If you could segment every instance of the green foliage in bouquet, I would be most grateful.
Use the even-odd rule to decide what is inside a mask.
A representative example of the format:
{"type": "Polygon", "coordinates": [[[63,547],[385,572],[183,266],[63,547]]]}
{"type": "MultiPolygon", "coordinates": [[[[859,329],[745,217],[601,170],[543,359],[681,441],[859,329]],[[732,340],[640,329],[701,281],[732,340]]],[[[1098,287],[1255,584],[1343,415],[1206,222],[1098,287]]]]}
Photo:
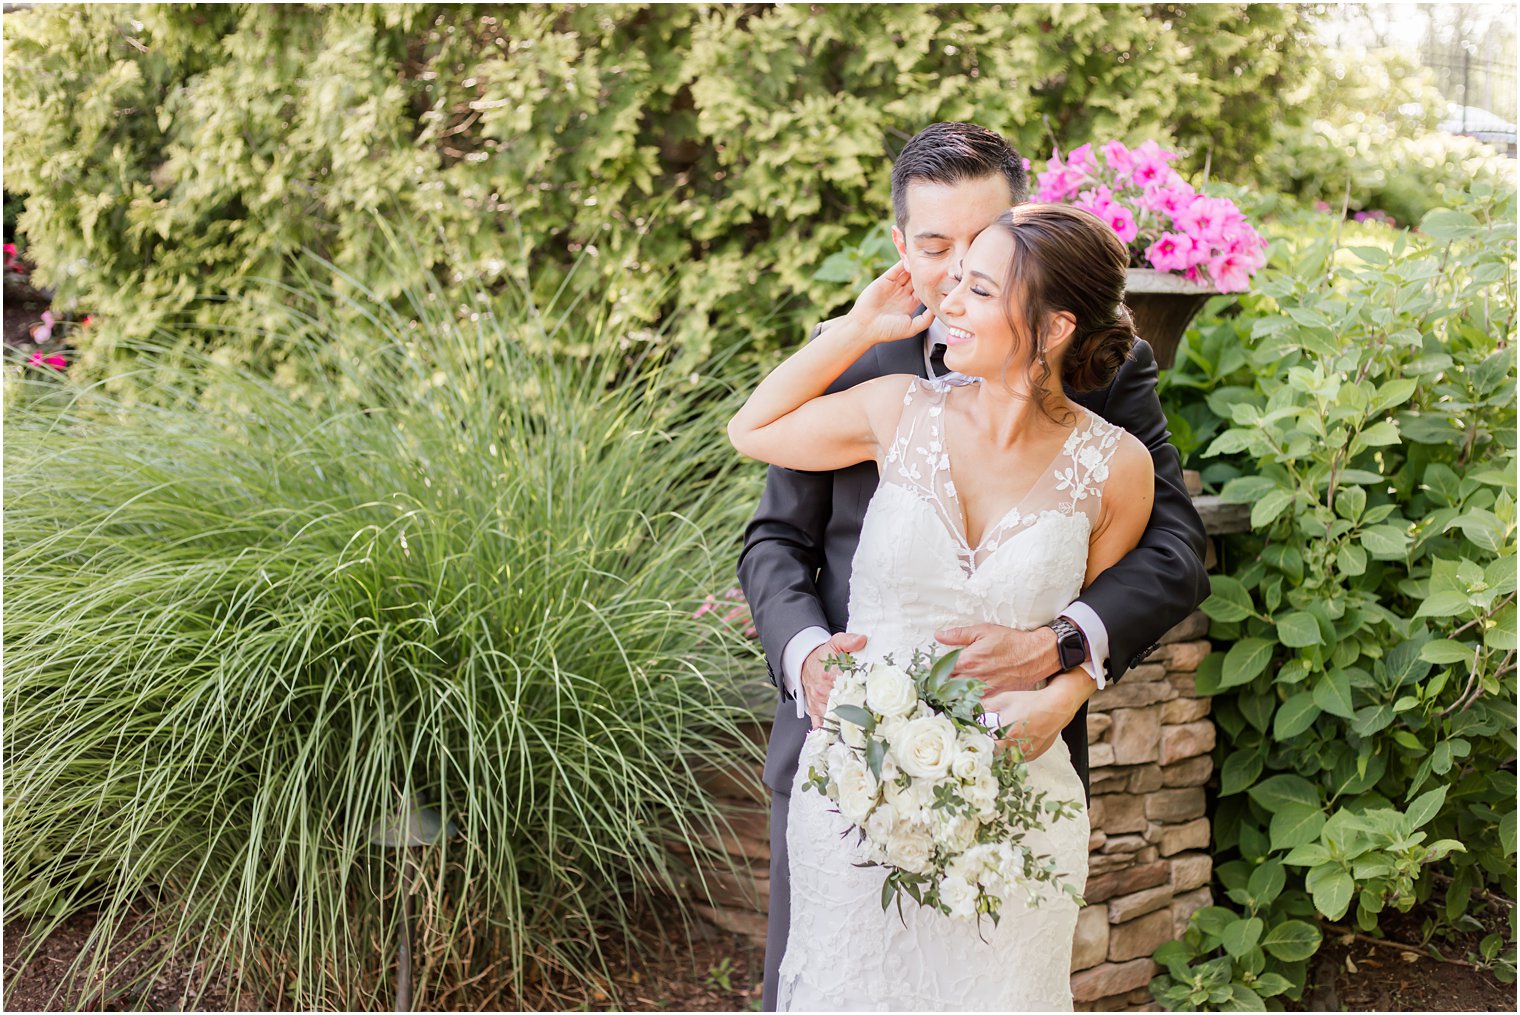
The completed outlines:
{"type": "MultiPolygon", "coordinates": [[[[1478,182],[1453,207],[1431,211],[1415,233],[1377,227],[1347,245],[1337,231],[1275,249],[1272,267],[1237,315],[1205,324],[1185,341],[1168,397],[1205,406],[1223,422],[1200,456],[1226,501],[1251,505],[1252,535],[1230,538],[1206,610],[1213,637],[1230,648],[1209,657],[1197,672],[1198,690],[1213,694],[1221,734],[1219,799],[1213,829],[1227,904],[1199,912],[1184,938],[1155,953],[1168,971],[1151,986],[1158,1000],[1175,1009],[1259,1008],[1300,993],[1325,925],[1344,920],[1374,932],[1384,912],[1431,901],[1439,917],[1424,928],[1429,941],[1445,927],[1479,929],[1472,911],[1512,888],[1516,874],[1516,531],[1515,192],[1478,182]]],[[[1515,914],[1509,903],[1509,935],[1489,934],[1469,959],[1513,979],[1515,914]]]]}
{"type": "Polygon", "coordinates": [[[316,249],[385,300],[396,301],[424,275],[475,291],[529,284],[544,305],[573,269],[615,288],[613,332],[640,330],[682,311],[662,340],[686,370],[716,347],[789,345],[842,294],[815,274],[832,254],[862,242],[889,220],[889,162],[913,133],[933,120],[975,120],[1002,131],[1028,153],[1047,149],[1050,129],[1059,137],[1156,138],[1213,161],[1215,175],[1247,166],[1286,111],[1258,99],[1290,90],[1314,62],[1307,15],[1289,5],[578,5],[143,5],[43,5],[4,18],[6,187],[27,201],[18,223],[41,282],[96,316],[77,369],[106,375],[115,342],[146,337],[164,320],[190,312],[236,360],[263,368],[286,353],[248,344],[230,307],[287,328],[276,291],[251,280],[289,278],[295,251],[316,249]],[[400,275],[372,221],[389,220],[420,255],[400,275]]]}
{"type": "Polygon", "coordinates": [[[867,667],[846,653],[824,660],[839,676],[823,729],[827,745],[847,751],[844,767],[831,763],[827,746],[817,764],[810,765],[805,787],[833,799],[867,845],[865,865],[886,868],[881,897],[883,911],[906,897],[951,917],[999,920],[1007,893],[1018,890],[1031,906],[1042,903],[1042,888],[1054,888],[1082,901],[1078,890],[1065,880],[1054,859],[1036,852],[1026,841],[1031,832],[1081,813],[1082,801],[1049,799],[1049,793],[1032,785],[1014,727],[982,725],[984,682],[951,676],[960,649],[941,655],[916,649],[908,666],[898,669],[891,657],[867,667]],[[903,742],[926,721],[946,738],[930,736],[936,759],[947,771],[936,776],[914,768],[912,742],[903,742]],[[924,849],[899,853],[895,848],[904,837],[925,837],[924,849]],[[932,801],[923,804],[911,788],[921,779],[932,785],[932,801]]]}
{"type": "MultiPolygon", "coordinates": [[[[607,303],[592,293],[460,324],[450,309],[460,297],[436,286],[406,294],[406,315],[344,275],[341,294],[312,282],[288,297],[293,332],[350,318],[349,357],[290,346],[284,329],[258,336],[299,366],[307,398],[174,341],[133,348],[160,386],[153,401],[125,402],[67,379],[9,380],[5,436],[5,883],[8,916],[31,916],[37,940],[80,908],[98,904],[107,942],[134,904],[172,917],[139,972],[187,955],[238,975],[265,1009],[387,1009],[404,890],[415,893],[415,1001],[433,1009],[538,1006],[539,991],[603,976],[600,949],[645,893],[673,884],[672,848],[699,852],[725,828],[699,777],[715,739],[749,745],[734,692],[754,653],[737,630],[701,618],[701,592],[732,580],[727,534],[743,525],[746,476],[721,437],[733,393],[722,380],[677,378],[650,366],[649,346],[620,348],[607,303]],[[377,849],[371,838],[417,800],[433,806],[458,832],[412,852],[377,849]],[[574,359],[552,350],[578,345],[610,352],[574,359]]],[[[108,949],[85,950],[99,973],[108,949]]]]}

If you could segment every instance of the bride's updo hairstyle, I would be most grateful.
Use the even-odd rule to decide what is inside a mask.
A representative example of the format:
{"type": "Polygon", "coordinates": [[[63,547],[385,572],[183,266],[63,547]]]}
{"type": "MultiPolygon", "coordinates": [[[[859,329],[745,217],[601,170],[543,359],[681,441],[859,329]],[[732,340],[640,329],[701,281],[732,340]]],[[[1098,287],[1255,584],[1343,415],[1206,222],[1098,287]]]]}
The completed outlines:
{"type": "Polygon", "coordinates": [[[1136,337],[1132,317],[1124,302],[1128,252],[1113,230],[1095,215],[1068,205],[1025,204],[1006,211],[993,226],[1007,230],[1015,247],[1004,290],[1022,303],[1022,320],[1015,320],[1011,301],[1008,319],[1015,335],[1030,336],[1026,364],[1042,406],[1049,394],[1045,385],[1053,373],[1046,358],[1047,324],[1054,313],[1071,313],[1076,328],[1061,357],[1061,383],[1076,392],[1100,389],[1111,383],[1131,351],[1136,337]]]}

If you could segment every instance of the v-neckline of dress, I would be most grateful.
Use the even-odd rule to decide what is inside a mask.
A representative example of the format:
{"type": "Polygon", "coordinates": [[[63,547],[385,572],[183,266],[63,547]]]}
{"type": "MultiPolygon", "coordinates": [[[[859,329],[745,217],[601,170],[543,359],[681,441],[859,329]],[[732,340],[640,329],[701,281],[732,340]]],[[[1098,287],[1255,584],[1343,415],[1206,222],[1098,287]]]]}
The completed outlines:
{"type": "MultiPolygon", "coordinates": [[[[1083,429],[1081,421],[1070,430],[1045,465],[1036,472],[1030,487],[1023,492],[1009,508],[997,515],[985,529],[976,543],[972,544],[969,537],[969,525],[964,504],[955,486],[945,418],[947,414],[949,393],[947,388],[937,419],[931,423],[931,436],[938,440],[943,451],[943,466],[946,473],[945,489],[954,506],[954,511],[945,512],[952,524],[951,536],[965,553],[968,565],[975,571],[977,558],[986,547],[987,543],[1002,530],[1009,519],[1019,513],[1040,488],[1042,479],[1052,472],[1054,466],[1070,448],[1074,435],[1080,435],[1083,429]]],[[[1083,406],[1076,405],[1087,416],[1086,427],[1091,428],[1094,414],[1083,406]]]]}

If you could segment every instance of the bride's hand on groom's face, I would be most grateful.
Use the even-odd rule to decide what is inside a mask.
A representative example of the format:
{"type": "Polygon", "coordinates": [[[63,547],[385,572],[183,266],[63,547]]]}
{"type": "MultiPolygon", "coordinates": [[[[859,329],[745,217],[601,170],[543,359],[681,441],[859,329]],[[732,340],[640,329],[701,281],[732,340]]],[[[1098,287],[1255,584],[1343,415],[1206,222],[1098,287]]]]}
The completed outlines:
{"type": "Polygon", "coordinates": [[[928,308],[917,314],[920,304],[914,293],[911,276],[904,262],[900,261],[869,284],[859,297],[847,317],[860,331],[861,335],[874,344],[907,338],[922,332],[934,318],[928,308]]]}

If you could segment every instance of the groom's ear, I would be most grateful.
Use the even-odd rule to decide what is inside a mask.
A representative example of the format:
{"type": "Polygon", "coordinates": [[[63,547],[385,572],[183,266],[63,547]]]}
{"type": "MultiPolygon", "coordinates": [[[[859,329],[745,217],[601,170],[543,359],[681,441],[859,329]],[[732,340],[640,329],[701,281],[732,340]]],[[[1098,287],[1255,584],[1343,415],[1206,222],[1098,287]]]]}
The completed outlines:
{"type": "Polygon", "coordinates": [[[901,258],[906,259],[906,246],[905,237],[901,230],[898,226],[894,225],[892,229],[892,238],[895,246],[901,258]]]}

